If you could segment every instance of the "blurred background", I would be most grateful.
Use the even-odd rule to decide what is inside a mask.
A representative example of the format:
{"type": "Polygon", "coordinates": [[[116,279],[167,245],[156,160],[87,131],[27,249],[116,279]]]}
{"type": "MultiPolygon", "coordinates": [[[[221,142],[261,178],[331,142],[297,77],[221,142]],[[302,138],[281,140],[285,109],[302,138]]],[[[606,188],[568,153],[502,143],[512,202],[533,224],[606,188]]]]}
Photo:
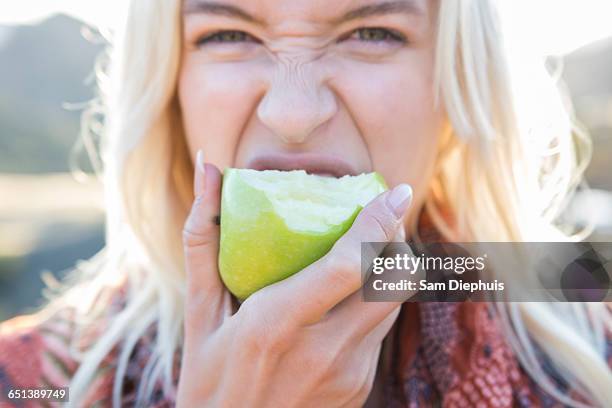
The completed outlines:
{"type": "MultiPolygon", "coordinates": [[[[93,177],[74,177],[69,164],[70,153],[79,138],[80,116],[85,103],[93,98],[93,65],[105,47],[99,34],[91,25],[107,30],[120,20],[116,1],[68,0],[52,2],[25,0],[0,6],[0,321],[27,311],[41,303],[42,272],[60,277],[80,259],[87,259],[103,247],[103,195],[100,183],[93,177]]],[[[504,3],[513,5],[506,13],[510,17],[521,18],[520,35],[528,37],[537,31],[542,54],[563,62],[563,78],[575,107],[577,117],[590,130],[594,143],[594,156],[586,176],[593,191],[577,196],[570,216],[583,221],[588,218],[595,221],[597,228],[593,237],[602,240],[612,241],[612,106],[612,31],[610,2],[593,0],[541,0],[529,2],[521,0],[504,3]]],[[[77,157],[79,166],[91,175],[93,169],[82,151],[77,157]]]]}

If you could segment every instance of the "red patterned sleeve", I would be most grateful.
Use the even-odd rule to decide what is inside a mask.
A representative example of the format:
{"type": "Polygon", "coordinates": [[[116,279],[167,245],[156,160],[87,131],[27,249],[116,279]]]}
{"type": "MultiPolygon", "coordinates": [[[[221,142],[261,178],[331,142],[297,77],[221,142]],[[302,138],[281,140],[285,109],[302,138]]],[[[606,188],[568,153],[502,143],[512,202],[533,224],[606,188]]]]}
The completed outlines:
{"type": "MultiPolygon", "coordinates": [[[[12,406],[11,401],[7,400],[8,391],[27,388],[50,388],[67,387],[76,368],[77,364],[70,354],[69,347],[71,328],[69,320],[56,315],[53,319],[43,319],[38,315],[28,315],[14,318],[0,324],[0,407],[12,406]]],[[[37,406],[34,402],[29,403],[23,400],[21,406],[37,406]]]]}

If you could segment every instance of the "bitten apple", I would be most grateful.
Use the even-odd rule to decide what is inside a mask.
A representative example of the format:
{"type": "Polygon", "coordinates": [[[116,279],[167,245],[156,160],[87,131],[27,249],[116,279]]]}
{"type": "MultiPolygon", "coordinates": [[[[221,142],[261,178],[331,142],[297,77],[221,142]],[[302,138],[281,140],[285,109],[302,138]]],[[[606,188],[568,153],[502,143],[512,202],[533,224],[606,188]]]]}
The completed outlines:
{"type": "Polygon", "coordinates": [[[222,191],[219,266],[222,279],[227,288],[239,299],[243,300],[256,291],[266,286],[284,279],[301,270],[326,254],[337,240],[349,229],[357,215],[366,204],[388,188],[380,173],[372,173],[336,178],[308,174],[302,170],[291,171],[238,169],[229,168],[224,171],[222,191]]]}

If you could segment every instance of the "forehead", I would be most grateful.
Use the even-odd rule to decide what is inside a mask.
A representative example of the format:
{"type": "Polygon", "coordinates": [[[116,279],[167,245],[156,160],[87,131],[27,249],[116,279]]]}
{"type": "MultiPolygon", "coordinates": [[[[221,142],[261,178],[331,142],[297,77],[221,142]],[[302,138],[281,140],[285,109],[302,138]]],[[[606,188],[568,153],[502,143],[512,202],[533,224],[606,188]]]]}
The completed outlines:
{"type": "Polygon", "coordinates": [[[425,18],[430,12],[429,8],[431,0],[184,0],[183,10],[185,14],[197,13],[201,12],[239,18],[267,24],[275,24],[285,22],[289,20],[311,20],[321,22],[340,22],[372,15],[397,12],[425,18]]]}

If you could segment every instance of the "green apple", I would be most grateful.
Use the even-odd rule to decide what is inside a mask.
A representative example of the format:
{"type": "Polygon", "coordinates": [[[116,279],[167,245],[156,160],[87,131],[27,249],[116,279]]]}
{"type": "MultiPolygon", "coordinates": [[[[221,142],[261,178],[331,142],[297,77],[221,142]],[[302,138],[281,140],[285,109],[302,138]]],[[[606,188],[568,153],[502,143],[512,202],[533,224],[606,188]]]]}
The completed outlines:
{"type": "Polygon", "coordinates": [[[301,270],[326,254],[337,240],[350,228],[357,215],[368,202],[387,189],[385,182],[380,174],[373,173],[337,178],[306,174],[304,170],[291,171],[238,169],[229,168],[225,170],[223,178],[221,212],[221,228],[219,262],[220,274],[225,285],[238,299],[243,300],[256,291],[266,286],[284,279],[301,270]]]}

